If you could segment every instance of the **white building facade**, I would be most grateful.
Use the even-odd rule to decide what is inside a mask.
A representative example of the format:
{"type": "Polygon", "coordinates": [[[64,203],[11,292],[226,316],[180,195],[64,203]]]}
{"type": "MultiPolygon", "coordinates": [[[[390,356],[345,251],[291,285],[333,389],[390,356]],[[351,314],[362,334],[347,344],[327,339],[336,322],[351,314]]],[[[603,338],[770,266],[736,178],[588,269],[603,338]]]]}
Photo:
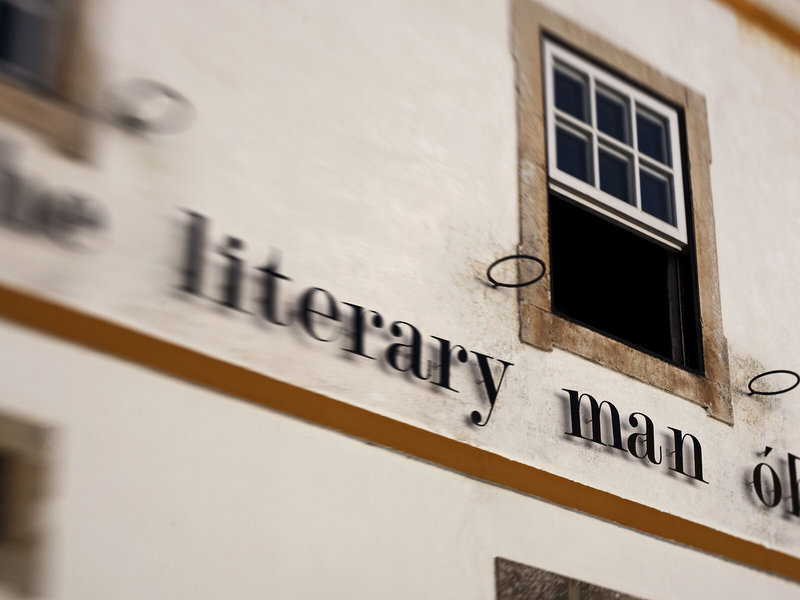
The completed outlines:
{"type": "Polygon", "coordinates": [[[0,549],[0,598],[535,598],[616,597],[651,599],[800,597],[800,379],[800,372],[798,240],[800,13],[789,3],[759,4],[743,0],[375,2],[60,1],[0,0],[0,549]]]}

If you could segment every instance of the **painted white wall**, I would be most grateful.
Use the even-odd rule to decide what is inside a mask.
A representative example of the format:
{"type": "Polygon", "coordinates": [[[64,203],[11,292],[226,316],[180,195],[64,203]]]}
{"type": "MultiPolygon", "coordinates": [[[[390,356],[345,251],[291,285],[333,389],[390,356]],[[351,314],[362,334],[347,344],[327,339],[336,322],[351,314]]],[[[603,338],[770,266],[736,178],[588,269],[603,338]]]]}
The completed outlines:
{"type": "Polygon", "coordinates": [[[109,357],[0,322],[0,336],[16,350],[4,356],[4,393],[28,418],[48,421],[52,426],[56,478],[48,508],[50,532],[46,549],[47,596],[60,599],[219,598],[459,598],[481,600],[494,597],[494,557],[501,556],[646,598],[683,600],[715,598],[791,598],[797,596],[796,584],[491,485],[221,395],[109,357]],[[41,378],[42,357],[47,357],[48,378],[41,378]]]}
{"type": "MultiPolygon", "coordinates": [[[[800,522],[763,509],[745,484],[765,445],[800,454],[798,391],[771,399],[751,399],[742,390],[759,367],[799,369],[800,341],[795,335],[800,278],[792,261],[800,252],[796,230],[800,126],[793,117],[800,86],[800,57],[712,1],[637,2],[628,0],[546,2],[566,15],[706,95],[713,156],[712,175],[724,326],[733,357],[735,428],[716,422],[695,405],[561,351],[545,353],[519,342],[516,293],[481,285],[485,267],[518,246],[515,95],[509,3],[486,0],[471,2],[236,2],[104,2],[93,16],[104,84],[144,76],[171,85],[188,97],[198,110],[195,125],[177,136],[139,138],[99,123],[95,126],[96,156],[90,163],[71,162],[13,123],[0,121],[0,133],[22,143],[19,168],[54,185],[83,190],[108,206],[113,225],[92,252],[72,252],[18,232],[0,231],[0,277],[3,281],[310,389],[487,449],[581,482],[800,557],[800,522]],[[281,249],[289,299],[310,285],[471,348],[512,362],[490,426],[479,430],[465,423],[470,411],[487,408],[466,367],[453,372],[458,395],[383,369],[374,360],[345,360],[339,343],[316,343],[294,329],[261,325],[250,315],[230,313],[177,292],[184,207],[211,217],[216,244],[228,233],[246,240],[250,265],[264,264],[270,249],[281,249]],[[670,477],[665,469],[565,438],[565,386],[614,402],[622,412],[643,411],[663,430],[669,425],[694,433],[703,443],[708,486],[670,477]]],[[[658,591],[686,599],[702,587],[697,565],[709,565],[714,595],[739,586],[773,585],[778,596],[798,587],[432,468],[164,378],[137,394],[155,375],[125,366],[125,387],[111,367],[84,367],[89,355],[20,333],[0,344],[3,365],[16,365],[2,379],[4,403],[52,422],[69,442],[61,471],[64,495],[55,496],[52,588],[64,597],[188,595],[190,582],[204,581],[198,591],[240,589],[242,597],[264,591],[266,572],[286,597],[310,596],[315,579],[299,558],[312,559],[328,583],[386,594],[390,575],[402,580],[397,597],[445,595],[467,580],[458,597],[489,597],[493,556],[502,555],[651,598],[651,569],[619,579],[630,561],[593,545],[608,537],[652,555],[662,577],[680,580],[658,591]],[[530,531],[549,526],[548,540],[583,527],[596,531],[560,554],[519,533],[528,523],[530,531]],[[34,358],[55,374],[64,363],[86,383],[20,378],[19,363],[34,358]],[[258,490],[284,509],[302,503],[308,509],[251,531],[261,514],[258,490]],[[220,547],[235,546],[234,581],[218,572],[220,547]],[[359,475],[385,468],[399,475],[384,487],[359,475]],[[342,583],[341,575],[363,561],[358,577],[376,576],[374,581],[342,583]],[[382,557],[373,544],[400,536],[407,540],[382,557]],[[334,521],[350,497],[370,508],[348,511],[343,524],[334,521]],[[119,513],[115,493],[130,507],[140,486],[144,505],[119,513]],[[409,508],[385,503],[407,487],[409,508]],[[298,460],[264,463],[293,447],[298,460]],[[439,537],[416,538],[443,518],[439,537]],[[217,437],[227,438],[225,453],[209,448],[217,437]],[[211,504],[193,504],[204,491],[213,493],[211,504]],[[395,525],[383,511],[407,511],[395,525]],[[604,561],[598,571],[576,556],[604,561]],[[281,568],[257,572],[261,560],[281,568]],[[326,498],[309,500],[317,484],[326,498]],[[332,466],[337,451],[352,457],[332,466]],[[461,513],[446,508],[461,497],[461,513]],[[333,542],[353,535],[353,546],[333,542]],[[183,529],[176,514],[191,515],[183,529]]]]}

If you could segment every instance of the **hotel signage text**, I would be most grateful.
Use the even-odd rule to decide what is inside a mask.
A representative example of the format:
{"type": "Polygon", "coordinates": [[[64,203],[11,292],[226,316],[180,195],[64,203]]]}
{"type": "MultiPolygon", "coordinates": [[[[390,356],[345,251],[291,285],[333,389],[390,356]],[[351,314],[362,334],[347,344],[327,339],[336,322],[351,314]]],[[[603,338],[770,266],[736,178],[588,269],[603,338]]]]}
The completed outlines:
{"type": "MultiPolygon", "coordinates": [[[[282,310],[279,299],[292,279],[281,271],[279,261],[271,257],[265,266],[255,267],[259,272],[260,295],[255,301],[256,314],[271,324],[282,327],[297,325],[308,335],[317,341],[331,343],[343,335],[348,339],[341,349],[345,352],[375,361],[377,352],[367,344],[368,331],[384,330],[395,340],[382,351],[382,358],[389,367],[458,394],[451,371],[456,364],[473,362],[481,374],[480,388],[488,404],[485,418],[477,409],[471,413],[472,424],[483,427],[488,424],[508,369],[514,363],[463,347],[439,336],[429,336],[435,343],[435,361],[423,359],[423,335],[412,323],[397,320],[390,322],[378,312],[350,302],[340,302],[328,291],[318,287],[307,288],[299,294],[294,311],[282,310]]],[[[655,426],[651,418],[641,412],[631,412],[626,421],[634,430],[626,432],[618,409],[609,401],[599,402],[589,394],[564,388],[569,406],[570,424],[566,436],[583,439],[655,464],[662,464],[666,457],[662,446],[657,444],[655,426]]],[[[207,294],[206,276],[209,248],[209,219],[195,212],[188,212],[180,288],[186,293],[203,297],[232,310],[245,311],[242,290],[246,265],[241,256],[245,242],[229,235],[217,251],[224,260],[222,284],[216,293],[207,294]]],[[[757,498],[769,508],[779,505],[782,499],[790,501],[789,513],[800,518],[800,483],[798,479],[798,457],[788,452],[788,479],[782,477],[766,461],[755,465],[750,483],[757,498]],[[790,495],[782,496],[787,487],[790,495]]],[[[693,480],[708,484],[703,469],[703,451],[699,438],[669,425],[671,449],[665,454],[672,457],[670,470],[693,480]]],[[[762,455],[766,456],[773,450],[768,447],[762,455]]]]}

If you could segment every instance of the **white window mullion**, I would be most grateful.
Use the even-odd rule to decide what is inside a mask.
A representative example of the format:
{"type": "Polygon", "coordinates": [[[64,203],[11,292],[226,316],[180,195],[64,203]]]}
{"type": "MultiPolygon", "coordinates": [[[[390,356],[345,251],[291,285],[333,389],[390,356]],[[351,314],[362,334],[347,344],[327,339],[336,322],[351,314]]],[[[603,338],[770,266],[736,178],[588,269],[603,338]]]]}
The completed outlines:
{"type": "Polygon", "coordinates": [[[599,154],[597,128],[596,103],[595,90],[595,79],[590,73],[589,78],[589,111],[590,123],[592,131],[592,154],[593,184],[596,188],[600,189],[599,164],[599,154]]]}
{"type": "Polygon", "coordinates": [[[597,130],[598,137],[601,142],[605,145],[616,149],[621,152],[632,154],[632,149],[630,145],[620,141],[617,139],[605,133],[600,130],[597,130]]]}
{"type": "Polygon", "coordinates": [[[640,170],[638,146],[638,135],[636,119],[637,104],[635,99],[631,97],[631,129],[632,143],[634,150],[633,156],[634,168],[634,196],[636,203],[636,207],[641,210],[640,176],[640,170]]]}
{"type": "Polygon", "coordinates": [[[544,46],[545,62],[545,71],[544,75],[545,83],[545,106],[546,122],[547,152],[548,174],[552,176],[556,173],[556,140],[555,136],[556,120],[556,114],[553,70],[554,66],[552,54],[552,48],[549,44],[544,46]]]}
{"type": "Polygon", "coordinates": [[[675,172],[673,168],[647,156],[644,154],[640,154],[640,163],[645,166],[653,170],[657,171],[671,175],[675,172]]]}
{"type": "Polygon", "coordinates": [[[567,124],[580,131],[584,131],[587,135],[591,133],[592,129],[591,125],[576,118],[560,110],[556,107],[553,107],[556,117],[556,121],[567,124]]]}

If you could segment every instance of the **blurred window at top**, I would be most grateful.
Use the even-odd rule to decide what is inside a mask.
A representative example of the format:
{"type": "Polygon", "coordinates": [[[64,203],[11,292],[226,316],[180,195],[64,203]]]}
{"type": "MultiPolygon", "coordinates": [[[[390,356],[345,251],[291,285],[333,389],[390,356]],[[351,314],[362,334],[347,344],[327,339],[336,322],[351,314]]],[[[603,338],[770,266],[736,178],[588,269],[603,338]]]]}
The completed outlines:
{"type": "Polygon", "coordinates": [[[67,0],[0,0],[0,71],[4,75],[34,87],[52,88],[54,84],[57,48],[61,34],[60,28],[64,6],[67,0]]]}

